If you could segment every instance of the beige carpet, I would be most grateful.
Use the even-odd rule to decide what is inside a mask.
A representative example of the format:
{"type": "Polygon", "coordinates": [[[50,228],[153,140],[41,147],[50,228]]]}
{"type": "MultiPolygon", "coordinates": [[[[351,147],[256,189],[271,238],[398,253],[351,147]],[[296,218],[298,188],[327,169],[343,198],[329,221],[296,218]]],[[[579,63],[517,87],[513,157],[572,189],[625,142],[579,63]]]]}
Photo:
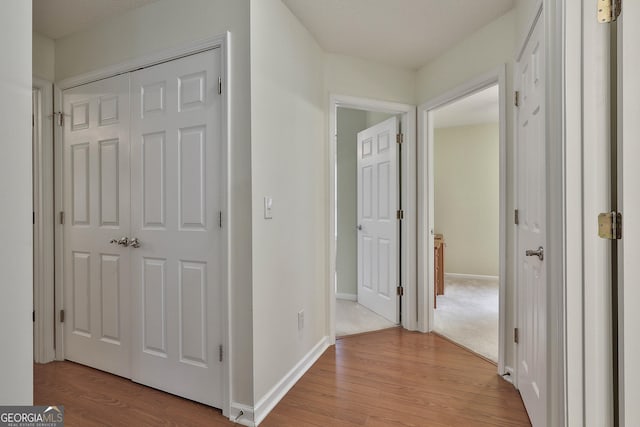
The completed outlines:
{"type": "Polygon", "coordinates": [[[336,337],[356,334],[366,332],[384,329],[396,326],[395,324],[380,316],[361,305],[356,302],[338,299],[336,299],[336,337]]]}
{"type": "Polygon", "coordinates": [[[437,308],[434,315],[435,321],[434,331],[475,352],[497,363],[498,359],[498,338],[499,288],[498,279],[472,279],[445,277],[445,294],[437,296],[437,308]]]}

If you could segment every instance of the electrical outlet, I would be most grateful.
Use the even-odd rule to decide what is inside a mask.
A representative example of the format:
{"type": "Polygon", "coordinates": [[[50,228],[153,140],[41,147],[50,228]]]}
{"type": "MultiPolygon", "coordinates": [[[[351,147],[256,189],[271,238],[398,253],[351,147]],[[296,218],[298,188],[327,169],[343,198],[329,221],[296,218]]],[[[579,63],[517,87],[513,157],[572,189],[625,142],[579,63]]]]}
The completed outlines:
{"type": "Polygon", "coordinates": [[[304,326],[304,310],[302,310],[298,312],[298,330],[303,330],[304,326]]]}

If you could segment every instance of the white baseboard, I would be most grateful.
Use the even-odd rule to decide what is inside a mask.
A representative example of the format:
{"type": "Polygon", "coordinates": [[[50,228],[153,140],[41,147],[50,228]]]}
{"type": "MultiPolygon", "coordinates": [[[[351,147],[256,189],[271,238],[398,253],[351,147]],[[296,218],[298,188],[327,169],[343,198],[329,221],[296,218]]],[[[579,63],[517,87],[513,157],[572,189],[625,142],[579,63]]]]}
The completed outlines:
{"type": "Polygon", "coordinates": [[[352,301],[356,301],[357,303],[357,296],[356,294],[336,293],[336,298],[338,299],[352,301]]]}
{"type": "Polygon", "coordinates": [[[446,279],[446,277],[453,278],[468,279],[483,280],[498,280],[500,276],[480,275],[471,274],[455,273],[444,273],[446,279]]]}
{"type": "Polygon", "coordinates": [[[231,406],[229,419],[235,423],[251,427],[255,427],[256,425],[254,422],[254,411],[252,407],[234,402],[232,402],[231,406]]]}
{"type": "Polygon", "coordinates": [[[262,422],[269,413],[286,394],[304,374],[317,360],[329,346],[329,337],[325,336],[270,390],[255,404],[254,411],[254,422],[256,427],[262,422]]]}

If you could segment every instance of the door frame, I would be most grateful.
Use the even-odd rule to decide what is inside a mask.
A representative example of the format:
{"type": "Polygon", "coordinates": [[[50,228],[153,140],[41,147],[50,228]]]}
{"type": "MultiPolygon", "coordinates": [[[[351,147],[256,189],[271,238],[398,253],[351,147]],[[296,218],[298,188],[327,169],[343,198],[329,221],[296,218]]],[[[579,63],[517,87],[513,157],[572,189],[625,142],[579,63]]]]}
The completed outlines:
{"type": "Polygon", "coordinates": [[[434,225],[434,159],[433,114],[434,110],[489,87],[498,85],[499,95],[498,99],[499,109],[499,312],[498,374],[503,375],[511,369],[505,367],[506,335],[506,266],[507,231],[506,226],[507,211],[507,161],[506,86],[506,64],[472,79],[442,95],[418,106],[418,132],[419,136],[418,153],[418,236],[418,260],[418,278],[419,288],[418,309],[418,325],[421,332],[432,332],[434,324],[433,294],[434,290],[434,254],[432,249],[434,245],[434,236],[432,232],[434,225]]]}
{"type": "Polygon", "coordinates": [[[34,260],[33,264],[34,296],[34,362],[39,363],[47,363],[55,359],[54,329],[54,263],[53,188],[53,126],[52,114],[53,110],[53,83],[33,76],[32,88],[38,92],[38,104],[33,112],[33,124],[35,141],[33,154],[33,160],[38,166],[33,169],[34,229],[34,260]]]}
{"type": "MultiPolygon", "coordinates": [[[[233,352],[230,339],[232,335],[231,310],[231,296],[229,275],[230,267],[230,242],[229,233],[232,216],[229,212],[231,191],[229,187],[230,179],[230,118],[231,83],[232,75],[230,71],[230,33],[226,32],[217,36],[193,41],[180,46],[160,51],[59,81],[55,86],[55,107],[57,112],[63,111],[62,96],[63,91],[80,85],[126,73],[213,49],[221,49],[222,107],[221,129],[223,162],[222,205],[223,216],[227,219],[223,232],[224,250],[221,270],[222,280],[222,339],[226,357],[223,362],[223,415],[228,416],[230,412],[232,391],[231,373],[233,369],[233,352]]],[[[55,146],[55,178],[55,210],[56,214],[55,235],[56,241],[55,254],[64,254],[63,226],[59,220],[59,212],[64,212],[63,181],[64,166],[63,159],[63,144],[58,142],[55,146]]],[[[63,257],[57,255],[55,266],[55,314],[64,309],[64,266],[63,257]]],[[[60,320],[60,316],[56,314],[56,360],[64,360],[64,326],[60,320]]],[[[55,141],[63,142],[63,129],[59,126],[55,126],[55,141]]],[[[53,299],[50,304],[54,304],[53,299]]]]}
{"type": "Polygon", "coordinates": [[[404,294],[401,298],[401,326],[409,330],[417,330],[416,294],[416,215],[416,178],[415,158],[416,136],[416,107],[412,105],[330,93],[329,106],[329,264],[329,278],[327,295],[329,302],[328,328],[330,345],[335,344],[336,278],[337,230],[337,108],[345,108],[402,115],[404,139],[401,156],[403,166],[400,175],[404,215],[402,231],[399,236],[402,243],[398,245],[402,257],[398,267],[403,279],[404,294]]]}

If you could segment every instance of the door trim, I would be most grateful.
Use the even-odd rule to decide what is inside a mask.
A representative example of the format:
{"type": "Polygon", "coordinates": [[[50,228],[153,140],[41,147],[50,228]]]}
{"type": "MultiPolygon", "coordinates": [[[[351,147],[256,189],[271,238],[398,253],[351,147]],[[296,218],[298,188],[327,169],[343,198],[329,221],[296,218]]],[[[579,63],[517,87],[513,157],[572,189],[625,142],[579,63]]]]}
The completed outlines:
{"type": "Polygon", "coordinates": [[[434,193],[433,178],[434,174],[433,153],[434,148],[432,115],[434,110],[461,98],[497,84],[499,88],[499,251],[499,330],[498,373],[502,375],[513,370],[505,365],[506,329],[506,253],[507,242],[506,223],[507,214],[506,209],[507,183],[506,140],[507,131],[506,124],[506,65],[503,65],[464,84],[418,107],[418,132],[419,136],[418,153],[418,195],[419,199],[418,210],[418,259],[427,261],[418,263],[419,300],[418,298],[419,316],[418,321],[420,331],[432,332],[434,323],[433,293],[434,289],[434,255],[432,250],[434,243],[434,237],[430,231],[434,223],[434,210],[433,201],[434,193]]]}
{"type": "Polygon", "coordinates": [[[415,160],[416,134],[416,107],[412,105],[383,101],[359,97],[331,94],[329,105],[329,199],[329,278],[328,289],[329,309],[328,324],[330,345],[335,344],[336,276],[337,230],[337,107],[380,112],[402,115],[404,138],[402,153],[401,190],[403,197],[404,220],[401,235],[402,244],[398,247],[402,254],[402,260],[398,267],[403,279],[404,293],[402,297],[402,327],[409,330],[417,330],[416,293],[416,197],[416,177],[415,160]]]}
{"type": "MultiPolygon", "coordinates": [[[[230,316],[231,298],[229,274],[230,268],[230,239],[229,232],[234,217],[229,213],[230,201],[230,152],[229,143],[231,139],[230,128],[230,118],[231,114],[230,103],[231,98],[230,47],[231,34],[226,32],[217,36],[190,42],[178,47],[167,49],[60,81],[55,85],[55,105],[57,111],[62,111],[62,91],[73,87],[177,59],[194,54],[214,49],[221,49],[222,107],[221,128],[223,163],[223,200],[222,207],[224,222],[223,232],[224,246],[222,277],[222,298],[224,302],[222,309],[222,332],[225,357],[223,363],[223,415],[229,416],[231,409],[233,358],[233,349],[231,345],[232,325],[230,316]]],[[[55,147],[55,214],[63,210],[63,146],[59,142],[55,147]]],[[[64,286],[63,257],[56,257],[55,304],[55,314],[64,308],[63,297],[64,286]]],[[[64,326],[56,314],[56,360],[64,360],[64,326]]],[[[56,254],[64,254],[63,226],[56,220],[56,254]]],[[[55,141],[62,141],[63,135],[62,128],[55,127],[55,141]]]]}
{"type": "Polygon", "coordinates": [[[39,167],[34,168],[33,190],[35,219],[34,228],[34,310],[35,314],[34,327],[34,359],[36,363],[47,363],[55,359],[54,328],[54,271],[53,180],[53,132],[52,121],[53,97],[53,82],[34,77],[32,86],[38,93],[38,105],[33,110],[35,141],[33,159],[39,167]]]}

